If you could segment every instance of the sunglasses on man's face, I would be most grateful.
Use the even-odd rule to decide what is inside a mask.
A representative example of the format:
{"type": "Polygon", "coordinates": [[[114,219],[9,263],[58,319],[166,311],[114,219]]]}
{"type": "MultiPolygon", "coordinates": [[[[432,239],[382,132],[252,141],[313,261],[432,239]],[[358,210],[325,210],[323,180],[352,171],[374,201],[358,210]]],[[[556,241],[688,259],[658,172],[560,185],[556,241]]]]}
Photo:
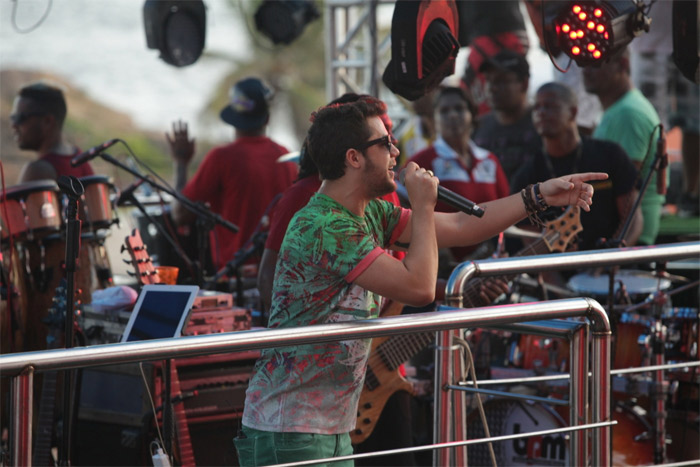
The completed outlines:
{"type": "Polygon", "coordinates": [[[32,117],[45,115],[45,112],[28,112],[24,113],[10,114],[10,121],[15,125],[20,125],[32,117]]]}
{"type": "Polygon", "coordinates": [[[393,137],[389,135],[382,136],[383,137],[368,141],[362,144],[355,149],[362,151],[372,146],[377,144],[381,144],[385,146],[388,151],[392,151],[391,150],[394,144],[395,145],[396,141],[393,137]]]}

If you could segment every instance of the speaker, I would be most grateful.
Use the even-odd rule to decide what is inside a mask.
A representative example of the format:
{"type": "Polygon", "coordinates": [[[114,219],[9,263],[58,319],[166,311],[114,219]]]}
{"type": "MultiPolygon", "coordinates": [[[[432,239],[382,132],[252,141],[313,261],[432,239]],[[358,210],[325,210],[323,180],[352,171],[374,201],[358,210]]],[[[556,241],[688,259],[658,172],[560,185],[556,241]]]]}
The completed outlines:
{"type": "Polygon", "coordinates": [[[700,84],[700,71],[699,64],[700,62],[698,44],[698,23],[700,20],[698,13],[698,1],[678,0],[674,0],[672,11],[673,60],[683,76],[697,84],[700,84]]]}

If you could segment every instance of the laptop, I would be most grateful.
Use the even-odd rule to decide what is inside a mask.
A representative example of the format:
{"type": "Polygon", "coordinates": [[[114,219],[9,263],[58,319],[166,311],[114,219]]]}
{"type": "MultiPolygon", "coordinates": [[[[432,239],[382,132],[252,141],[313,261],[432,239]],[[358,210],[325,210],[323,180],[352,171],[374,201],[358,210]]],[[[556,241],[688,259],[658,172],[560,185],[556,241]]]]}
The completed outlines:
{"type": "Polygon", "coordinates": [[[127,342],[154,339],[180,337],[183,328],[187,324],[192,307],[199,290],[199,286],[191,285],[170,285],[155,284],[143,286],[120,341],[127,342]]]}

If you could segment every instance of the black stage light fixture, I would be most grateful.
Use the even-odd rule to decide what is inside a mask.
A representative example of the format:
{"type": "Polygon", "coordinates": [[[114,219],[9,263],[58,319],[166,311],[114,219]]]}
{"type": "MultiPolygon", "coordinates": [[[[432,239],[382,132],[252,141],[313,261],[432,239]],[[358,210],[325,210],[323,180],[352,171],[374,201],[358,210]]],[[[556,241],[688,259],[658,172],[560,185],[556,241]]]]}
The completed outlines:
{"type": "Polygon", "coordinates": [[[206,17],[205,6],[202,0],[147,0],[143,6],[144,23],[148,48],[160,50],[160,58],[169,64],[179,67],[183,67],[195,63],[201,55],[205,45],[206,23],[206,17]]]}
{"type": "Polygon", "coordinates": [[[256,26],[259,31],[269,38],[276,44],[289,44],[301,35],[307,24],[320,17],[320,13],[312,2],[308,0],[264,0],[256,12],[254,16],[256,26]]]}
{"type": "Polygon", "coordinates": [[[604,62],[630,42],[635,37],[649,30],[651,20],[644,13],[645,4],[631,0],[609,1],[583,1],[569,2],[560,9],[554,21],[554,27],[560,49],[575,61],[580,66],[584,66],[604,62]]]}
{"type": "Polygon", "coordinates": [[[392,45],[392,57],[383,74],[383,81],[392,92],[412,101],[417,99],[438,86],[444,78],[454,73],[456,57],[460,46],[457,40],[459,19],[455,0],[396,0],[392,21],[391,37],[392,45]]]}

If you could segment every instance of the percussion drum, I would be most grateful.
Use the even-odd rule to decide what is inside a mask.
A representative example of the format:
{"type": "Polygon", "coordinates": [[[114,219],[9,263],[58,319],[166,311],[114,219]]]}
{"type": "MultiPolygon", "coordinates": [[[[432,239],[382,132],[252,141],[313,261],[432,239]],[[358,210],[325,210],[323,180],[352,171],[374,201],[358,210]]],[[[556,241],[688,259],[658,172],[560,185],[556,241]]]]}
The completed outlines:
{"type": "MultiPolygon", "coordinates": [[[[650,295],[658,291],[663,291],[669,289],[671,285],[671,281],[667,279],[655,277],[652,272],[636,270],[621,270],[615,276],[614,292],[616,296],[621,293],[621,284],[624,285],[624,291],[629,297],[631,303],[638,303],[642,301],[650,295]]],[[[602,305],[606,305],[609,289],[609,276],[605,274],[594,275],[588,272],[584,272],[576,275],[571,278],[568,283],[568,288],[573,291],[584,296],[589,296],[598,300],[602,305]]]]}
{"type": "MultiPolygon", "coordinates": [[[[491,437],[502,436],[567,427],[568,409],[559,409],[567,412],[564,417],[547,405],[537,403],[500,399],[491,399],[483,405],[491,437]]],[[[493,443],[497,465],[518,466],[522,465],[563,466],[569,465],[569,448],[568,435],[564,433],[542,436],[535,436],[493,443]]],[[[618,422],[613,428],[612,438],[613,444],[613,465],[653,465],[653,444],[651,440],[640,440],[639,436],[648,430],[648,424],[631,408],[619,405],[613,413],[613,419],[618,422]]],[[[469,465],[491,465],[487,444],[481,444],[468,447],[469,465]]],[[[482,423],[478,411],[474,410],[467,417],[468,439],[476,439],[485,437],[482,423]]]]}
{"type": "Polygon", "coordinates": [[[649,364],[648,357],[642,349],[642,344],[639,340],[644,335],[651,335],[652,325],[653,323],[651,319],[634,313],[622,313],[619,321],[616,325],[614,350],[613,369],[625,369],[649,364]]]}
{"type": "Polygon", "coordinates": [[[3,203],[0,196],[0,226],[2,239],[6,239],[11,236],[18,240],[32,240],[37,236],[59,231],[61,227],[61,214],[59,206],[58,187],[54,181],[46,180],[40,180],[17,185],[5,190],[6,202],[3,203]]]}
{"type": "Polygon", "coordinates": [[[569,346],[567,340],[540,336],[529,334],[521,334],[517,343],[511,344],[509,355],[509,362],[516,367],[531,370],[550,370],[558,372],[568,372],[569,346]]]}
{"type": "Polygon", "coordinates": [[[96,175],[79,178],[85,190],[80,203],[79,217],[84,222],[83,229],[95,232],[100,229],[109,229],[112,224],[117,221],[116,212],[111,194],[115,192],[115,188],[108,177],[96,175]]]}

